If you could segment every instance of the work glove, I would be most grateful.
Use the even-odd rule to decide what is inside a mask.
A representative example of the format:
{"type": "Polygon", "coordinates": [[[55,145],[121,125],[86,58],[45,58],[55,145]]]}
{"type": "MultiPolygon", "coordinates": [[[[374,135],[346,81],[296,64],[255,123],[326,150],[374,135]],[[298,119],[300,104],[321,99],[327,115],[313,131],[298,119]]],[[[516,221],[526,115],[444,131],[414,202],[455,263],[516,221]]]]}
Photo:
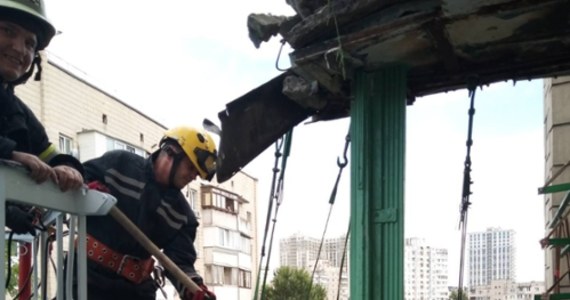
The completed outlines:
{"type": "Polygon", "coordinates": [[[208,290],[207,286],[203,284],[200,284],[199,286],[201,290],[198,292],[194,294],[190,291],[188,290],[185,294],[184,300],[216,300],[216,296],[213,292],[208,290]]]}
{"type": "Polygon", "coordinates": [[[14,233],[19,234],[25,234],[29,233],[34,236],[36,235],[36,231],[33,222],[33,215],[16,206],[8,204],[6,207],[6,226],[10,228],[14,233]]]}

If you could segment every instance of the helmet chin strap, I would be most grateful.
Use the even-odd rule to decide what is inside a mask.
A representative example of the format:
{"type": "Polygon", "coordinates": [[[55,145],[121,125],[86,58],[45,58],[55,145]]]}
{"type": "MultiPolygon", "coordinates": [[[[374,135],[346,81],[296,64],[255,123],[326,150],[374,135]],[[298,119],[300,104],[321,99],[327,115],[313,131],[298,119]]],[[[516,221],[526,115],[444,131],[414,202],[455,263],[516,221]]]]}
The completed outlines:
{"type": "Polygon", "coordinates": [[[169,152],[167,150],[167,154],[171,157],[172,157],[172,163],[170,171],[168,183],[170,187],[176,187],[175,184],[174,179],[179,165],[181,161],[184,157],[184,152],[177,153],[169,152]]]}
{"type": "Polygon", "coordinates": [[[35,76],[34,80],[37,81],[41,80],[41,74],[42,70],[41,63],[41,56],[36,52],[35,56],[32,62],[29,70],[19,78],[13,82],[9,83],[10,85],[14,86],[25,83],[31,77],[34,72],[35,68],[33,67],[37,67],[38,69],[35,76]]]}

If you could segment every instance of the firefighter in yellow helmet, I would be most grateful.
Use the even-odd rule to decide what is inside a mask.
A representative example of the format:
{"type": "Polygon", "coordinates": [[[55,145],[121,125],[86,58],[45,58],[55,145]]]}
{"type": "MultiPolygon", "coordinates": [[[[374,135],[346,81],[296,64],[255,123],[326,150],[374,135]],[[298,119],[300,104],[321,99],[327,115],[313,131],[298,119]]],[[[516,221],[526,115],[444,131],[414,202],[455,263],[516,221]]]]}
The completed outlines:
{"type": "Polygon", "coordinates": [[[171,141],[179,145],[182,149],[185,155],[197,169],[201,178],[210,181],[214,176],[216,169],[215,165],[217,156],[217,151],[212,137],[205,131],[198,131],[189,127],[177,127],[166,132],[164,137],[161,142],[162,145],[171,141]]]}
{"type": "MultiPolygon", "coordinates": [[[[82,167],[78,160],[71,156],[58,153],[56,147],[50,142],[43,126],[29,108],[14,93],[15,86],[25,83],[34,71],[34,66],[40,67],[40,56],[38,52],[46,47],[55,34],[55,29],[45,16],[43,1],[39,0],[0,0],[0,159],[13,160],[26,166],[32,179],[39,183],[50,180],[56,183],[62,191],[79,188],[83,185],[82,167]]],[[[15,233],[36,233],[31,221],[32,216],[28,211],[32,208],[9,204],[6,209],[6,223],[15,233]]]]}
{"type": "MultiPolygon", "coordinates": [[[[101,157],[85,162],[85,177],[89,187],[112,194],[117,200],[117,207],[122,211],[178,266],[204,290],[197,295],[191,295],[171,274],[165,273],[184,300],[215,299],[215,295],[205,286],[202,278],[195,270],[196,251],[193,245],[198,225],[195,215],[181,191],[184,187],[198,176],[205,180],[211,180],[215,174],[216,146],[212,138],[206,131],[190,127],[176,127],[166,132],[161,140],[159,149],[146,158],[124,150],[109,151],[101,157]]],[[[151,275],[154,263],[149,253],[110,216],[100,216],[87,218],[88,243],[88,296],[89,300],[138,299],[155,299],[157,286],[151,275]]]]}

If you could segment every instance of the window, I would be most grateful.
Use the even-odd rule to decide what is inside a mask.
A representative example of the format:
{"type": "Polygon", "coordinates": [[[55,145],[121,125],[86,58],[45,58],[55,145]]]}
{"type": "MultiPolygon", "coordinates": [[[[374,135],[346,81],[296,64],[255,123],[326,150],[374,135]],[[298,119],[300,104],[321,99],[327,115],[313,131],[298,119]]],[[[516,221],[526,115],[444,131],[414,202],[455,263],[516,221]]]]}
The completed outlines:
{"type": "Polygon", "coordinates": [[[225,200],[223,196],[219,194],[215,193],[213,194],[214,200],[213,206],[220,208],[225,208],[224,205],[225,200]]]}
{"type": "Polygon", "coordinates": [[[219,244],[220,246],[233,249],[236,249],[236,237],[235,237],[237,233],[229,230],[227,229],[219,229],[220,234],[219,239],[220,237],[219,244]]]}
{"type": "Polygon", "coordinates": [[[197,206],[197,202],[198,196],[197,190],[193,189],[188,187],[187,192],[187,197],[192,210],[196,210],[197,206]]]}
{"type": "Polygon", "coordinates": [[[223,195],[215,192],[212,193],[213,201],[212,205],[215,207],[220,209],[234,214],[238,212],[238,206],[237,208],[238,203],[236,199],[229,197],[223,195]]]}
{"type": "Polygon", "coordinates": [[[72,152],[72,139],[64,135],[60,134],[59,137],[59,151],[64,154],[71,154],[72,152]]]}
{"type": "Polygon", "coordinates": [[[215,285],[231,285],[235,286],[239,285],[242,286],[248,285],[248,287],[251,287],[251,273],[247,271],[243,271],[236,268],[228,267],[213,265],[207,265],[206,268],[206,277],[205,275],[206,284],[215,285]],[[243,274],[248,273],[250,274],[243,274]]]}
{"type": "Polygon", "coordinates": [[[232,212],[236,212],[237,210],[235,206],[236,203],[237,202],[230,198],[228,198],[226,196],[225,203],[225,207],[227,211],[232,212]]]}
{"type": "Polygon", "coordinates": [[[223,283],[223,267],[214,265],[208,265],[210,266],[206,266],[206,282],[209,284],[214,284],[222,285],[223,283]]]}
{"type": "Polygon", "coordinates": [[[147,157],[148,155],[146,151],[142,149],[129,144],[124,143],[124,142],[113,139],[114,138],[107,137],[107,151],[116,150],[125,150],[129,152],[134,153],[138,155],[143,157],[147,157]]]}
{"type": "Polygon", "coordinates": [[[238,268],[224,267],[224,285],[231,285],[235,286],[238,285],[238,268]]]}
{"type": "Polygon", "coordinates": [[[125,145],[125,150],[132,153],[136,153],[136,149],[134,147],[127,145],[125,145]]]}
{"type": "Polygon", "coordinates": [[[251,250],[252,246],[251,239],[240,235],[240,251],[247,254],[251,254],[251,250]]]}

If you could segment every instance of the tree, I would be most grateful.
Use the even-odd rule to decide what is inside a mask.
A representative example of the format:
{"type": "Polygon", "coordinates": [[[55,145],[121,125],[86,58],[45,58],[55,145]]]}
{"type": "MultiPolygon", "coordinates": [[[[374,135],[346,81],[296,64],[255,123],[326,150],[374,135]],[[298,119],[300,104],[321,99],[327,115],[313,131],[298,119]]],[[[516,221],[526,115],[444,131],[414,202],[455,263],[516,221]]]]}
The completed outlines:
{"type": "MultiPolygon", "coordinates": [[[[458,297],[459,297],[458,292],[457,290],[453,290],[450,295],[449,299],[452,300],[459,300],[458,297]]],[[[469,299],[467,293],[468,292],[464,290],[462,293],[461,300],[467,300],[469,299]]]]}
{"type": "Polygon", "coordinates": [[[326,299],[326,290],[321,285],[315,284],[311,284],[311,276],[306,270],[289,267],[284,266],[276,270],[275,275],[270,285],[266,286],[266,300],[322,300],[326,299]],[[310,290],[310,297],[307,296],[310,290]]]}

